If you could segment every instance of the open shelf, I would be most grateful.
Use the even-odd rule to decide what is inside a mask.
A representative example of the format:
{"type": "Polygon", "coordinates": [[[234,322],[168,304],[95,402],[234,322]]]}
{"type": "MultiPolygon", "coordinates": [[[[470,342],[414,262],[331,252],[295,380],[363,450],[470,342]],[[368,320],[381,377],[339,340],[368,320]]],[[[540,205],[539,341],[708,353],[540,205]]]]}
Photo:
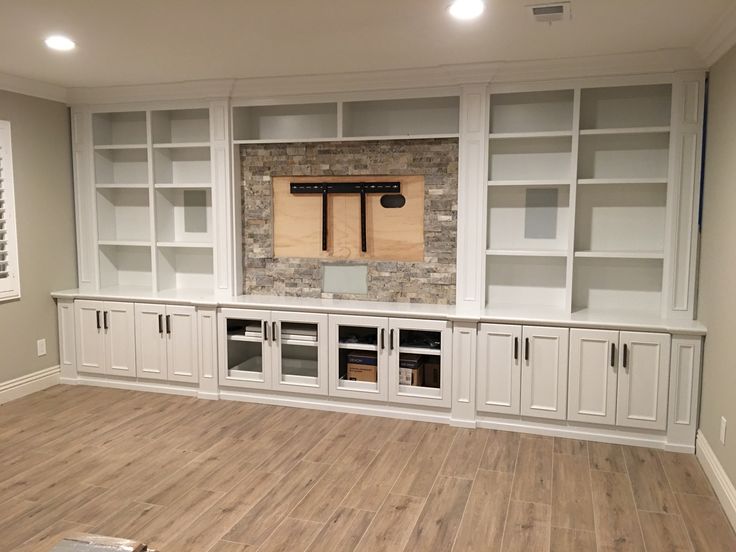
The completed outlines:
{"type": "Polygon", "coordinates": [[[354,137],[412,137],[454,135],[459,134],[459,96],[441,97],[361,101],[344,102],[343,107],[343,136],[347,138],[354,137]]]}
{"type": "Polygon", "coordinates": [[[592,88],[581,90],[581,112],[580,119],[581,129],[613,129],[645,127],[666,127],[670,126],[672,86],[668,84],[656,85],[592,88]]]}
{"type": "Polygon", "coordinates": [[[600,310],[629,310],[657,313],[661,306],[663,263],[662,259],[636,258],[607,258],[576,258],[574,265],[573,308],[576,311],[583,309],[600,310]]]}
{"type": "Polygon", "coordinates": [[[514,250],[490,249],[485,251],[487,256],[508,256],[531,257],[567,257],[567,250],[514,250]]]}
{"type": "Polygon", "coordinates": [[[212,248],[190,247],[158,247],[158,284],[160,290],[175,289],[211,290],[214,286],[214,265],[213,252],[212,248]]]}
{"type": "Polygon", "coordinates": [[[234,141],[262,141],[279,140],[298,141],[306,139],[337,138],[337,103],[314,103],[312,104],[278,105],[268,106],[246,106],[234,107],[232,111],[233,137],[234,141]]]}
{"type": "Polygon", "coordinates": [[[594,251],[590,250],[586,251],[581,250],[574,253],[575,258],[601,258],[624,259],[664,259],[664,251],[594,251]]]}
{"type": "Polygon", "coordinates": [[[138,146],[147,147],[147,131],[146,112],[142,111],[132,112],[96,113],[92,115],[93,141],[94,146],[138,146]]]}
{"type": "Polygon", "coordinates": [[[211,245],[213,240],[213,227],[212,198],[211,191],[207,189],[156,189],[156,215],[157,239],[161,242],[171,242],[177,246],[186,245],[211,245]]]}
{"type": "Polygon", "coordinates": [[[101,288],[116,287],[143,287],[151,289],[153,285],[151,247],[119,245],[99,245],[100,283],[101,288]]]}
{"type": "Polygon", "coordinates": [[[522,138],[510,140],[491,140],[489,158],[489,180],[494,181],[523,180],[562,180],[569,179],[571,174],[571,156],[572,138],[568,136],[538,138],[522,138]]]}
{"type": "Polygon", "coordinates": [[[191,146],[193,147],[160,148],[154,149],[154,181],[157,186],[162,184],[179,185],[194,184],[201,186],[212,181],[209,146],[191,146]]]}
{"type": "Polygon", "coordinates": [[[150,233],[150,220],[149,191],[145,189],[97,189],[97,206],[98,240],[103,241],[122,241],[149,242],[151,238],[150,233]]]}
{"type": "Polygon", "coordinates": [[[545,307],[563,309],[566,303],[566,257],[542,257],[494,256],[487,258],[487,286],[486,301],[488,307],[495,307],[504,305],[545,307]]]}
{"type": "Polygon", "coordinates": [[[670,132],[670,126],[663,126],[661,127],[641,127],[592,129],[585,129],[580,131],[580,134],[585,136],[590,135],[621,135],[644,134],[666,134],[670,132]]]}
{"type": "Polygon", "coordinates": [[[579,178],[584,179],[666,179],[668,174],[669,146],[669,134],[641,134],[627,135],[613,134],[611,135],[598,135],[582,136],[580,141],[579,164],[579,178]]]}
{"type": "Polygon", "coordinates": [[[556,132],[572,130],[573,116],[573,102],[574,94],[572,90],[555,90],[549,91],[493,94],[491,97],[490,114],[490,128],[492,134],[556,132]]]}
{"type": "Polygon", "coordinates": [[[603,185],[586,187],[578,191],[575,237],[575,250],[579,251],[647,253],[664,251],[665,243],[667,190],[666,184],[653,184],[644,186],[629,186],[624,189],[616,185],[603,185]]]}
{"type": "Polygon", "coordinates": [[[545,138],[566,137],[570,137],[573,135],[572,131],[545,131],[543,132],[529,132],[507,133],[492,133],[488,136],[492,140],[507,140],[527,138],[545,138]]]}
{"type": "Polygon", "coordinates": [[[668,178],[662,178],[656,177],[654,178],[605,178],[583,179],[578,180],[578,185],[633,185],[668,184],[668,178]]]}
{"type": "Polygon", "coordinates": [[[154,147],[158,145],[169,145],[202,143],[209,145],[210,136],[209,115],[209,109],[205,108],[187,109],[156,111],[151,112],[152,136],[154,147]]]}
{"type": "Polygon", "coordinates": [[[513,251],[532,251],[537,252],[548,251],[554,254],[568,249],[569,222],[569,187],[545,187],[541,188],[511,186],[507,187],[488,187],[487,250],[492,252],[508,250],[513,251]]]}
{"type": "Polygon", "coordinates": [[[146,149],[106,149],[94,151],[95,184],[99,186],[104,185],[148,186],[149,181],[148,168],[148,154],[146,149]]]}
{"type": "Polygon", "coordinates": [[[555,186],[553,187],[566,186],[570,184],[569,180],[562,180],[559,179],[555,180],[496,180],[488,181],[488,187],[498,187],[517,186],[532,187],[555,186]]]}

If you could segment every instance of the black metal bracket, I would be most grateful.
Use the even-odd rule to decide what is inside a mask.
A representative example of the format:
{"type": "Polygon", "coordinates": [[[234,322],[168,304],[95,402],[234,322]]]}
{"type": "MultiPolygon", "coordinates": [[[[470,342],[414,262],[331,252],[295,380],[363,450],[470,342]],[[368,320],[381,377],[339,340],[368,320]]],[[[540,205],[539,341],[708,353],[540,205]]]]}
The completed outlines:
{"type": "Polygon", "coordinates": [[[363,252],[367,252],[366,194],[401,194],[401,182],[343,182],[301,183],[291,182],[290,187],[291,194],[322,194],[322,250],[327,251],[328,194],[360,194],[361,206],[361,248],[363,252]]]}

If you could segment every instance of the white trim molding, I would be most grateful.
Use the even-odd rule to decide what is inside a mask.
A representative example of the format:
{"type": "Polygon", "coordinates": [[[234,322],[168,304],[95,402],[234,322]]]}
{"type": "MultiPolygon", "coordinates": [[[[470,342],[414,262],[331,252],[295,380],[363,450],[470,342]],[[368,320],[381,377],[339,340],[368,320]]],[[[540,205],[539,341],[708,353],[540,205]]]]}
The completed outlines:
{"type": "Polygon", "coordinates": [[[732,4],[707,30],[696,45],[695,49],[709,67],[715,63],[736,44],[736,4],[732,4]]]}
{"type": "Polygon", "coordinates": [[[68,102],[67,89],[61,86],[40,81],[3,73],[0,73],[0,90],[12,92],[36,97],[64,103],[68,102]]]}
{"type": "Polygon", "coordinates": [[[702,466],[706,475],[714,489],[719,500],[732,526],[736,529],[736,489],[719,461],[710,445],[701,430],[698,430],[696,441],[696,455],[702,466]]]}
{"type": "Polygon", "coordinates": [[[0,405],[48,388],[60,383],[60,367],[57,365],[23,376],[1,383],[0,384],[0,405]]]}

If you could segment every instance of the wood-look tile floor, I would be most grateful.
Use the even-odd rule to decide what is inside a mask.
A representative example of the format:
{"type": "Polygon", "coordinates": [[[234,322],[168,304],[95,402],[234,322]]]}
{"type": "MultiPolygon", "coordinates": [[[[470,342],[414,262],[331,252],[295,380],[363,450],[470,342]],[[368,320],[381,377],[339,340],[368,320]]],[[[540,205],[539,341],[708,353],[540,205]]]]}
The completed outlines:
{"type": "Polygon", "coordinates": [[[58,386],[0,407],[0,538],[3,550],[46,552],[67,532],[82,531],[146,541],[163,552],[498,551],[735,551],[736,538],[695,457],[646,449],[482,430],[468,430],[427,423],[222,401],[212,402],[172,396],[86,387],[58,386]]]}

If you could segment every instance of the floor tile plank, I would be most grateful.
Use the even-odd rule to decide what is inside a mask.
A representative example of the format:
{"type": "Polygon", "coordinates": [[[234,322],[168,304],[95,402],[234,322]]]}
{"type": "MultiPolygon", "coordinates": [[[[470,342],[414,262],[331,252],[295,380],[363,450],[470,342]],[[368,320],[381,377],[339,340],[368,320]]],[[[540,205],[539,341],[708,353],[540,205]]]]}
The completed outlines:
{"type": "Polygon", "coordinates": [[[663,514],[663,513],[640,511],[639,516],[647,552],[692,552],[693,549],[688,537],[683,520],[680,515],[663,514]]]}
{"type": "Polygon", "coordinates": [[[517,501],[530,502],[551,505],[552,491],[553,453],[553,440],[521,438],[512,493],[512,498],[517,501]]]}
{"type": "Polygon", "coordinates": [[[733,552],[736,548],[736,537],[716,498],[689,494],[677,493],[676,496],[681,513],[692,544],[697,552],[733,552]]]}
{"type": "Polygon", "coordinates": [[[555,454],[552,489],[552,526],[592,532],[596,529],[594,524],[590,472],[587,454],[581,455],[555,454]]]}
{"type": "Polygon", "coordinates": [[[390,494],[375,517],[356,549],[357,552],[399,552],[403,551],[412,530],[424,506],[424,499],[410,496],[390,494]]]}
{"type": "Polygon", "coordinates": [[[545,552],[549,550],[551,528],[550,524],[551,510],[550,505],[512,500],[510,504],[503,542],[503,552],[545,552]]]}
{"type": "Polygon", "coordinates": [[[591,470],[593,503],[596,527],[596,536],[599,550],[629,552],[644,552],[644,546],[636,509],[629,480],[626,475],[621,473],[591,470]]]}
{"type": "Polygon", "coordinates": [[[501,551],[503,535],[510,499],[513,474],[504,472],[490,471],[480,469],[475,479],[456,540],[454,552],[486,552],[501,551]]]}
{"type": "Polygon", "coordinates": [[[657,451],[651,449],[639,447],[624,447],[624,456],[628,473],[631,481],[636,505],[638,509],[666,513],[678,513],[676,502],[658,455],[657,451]]]}

